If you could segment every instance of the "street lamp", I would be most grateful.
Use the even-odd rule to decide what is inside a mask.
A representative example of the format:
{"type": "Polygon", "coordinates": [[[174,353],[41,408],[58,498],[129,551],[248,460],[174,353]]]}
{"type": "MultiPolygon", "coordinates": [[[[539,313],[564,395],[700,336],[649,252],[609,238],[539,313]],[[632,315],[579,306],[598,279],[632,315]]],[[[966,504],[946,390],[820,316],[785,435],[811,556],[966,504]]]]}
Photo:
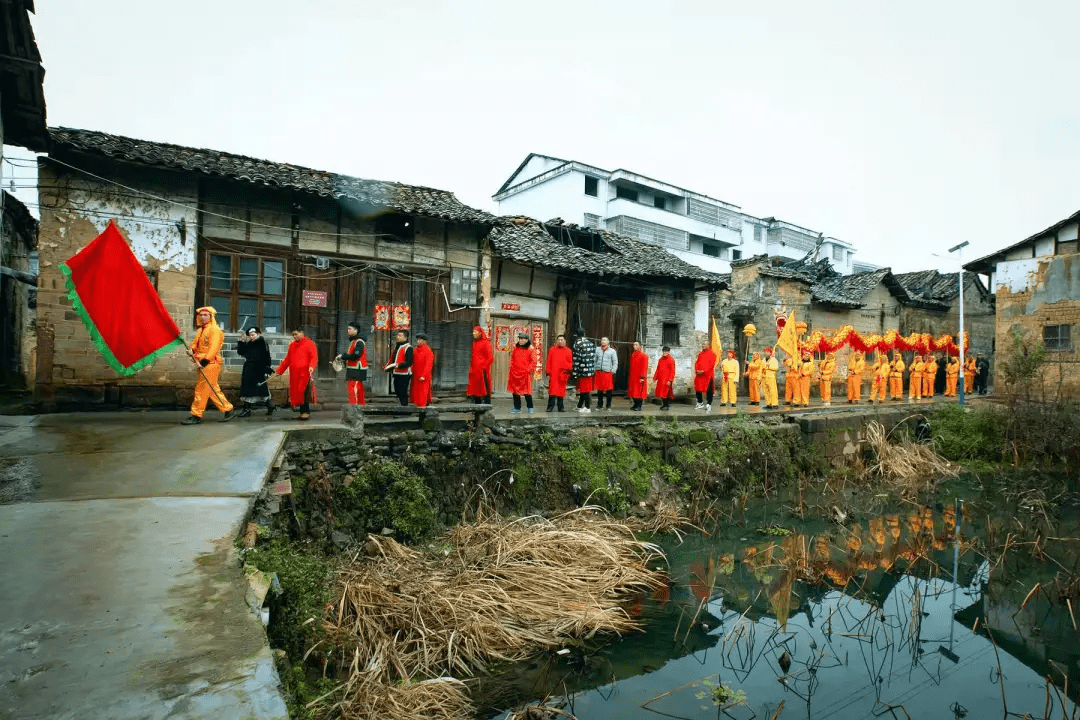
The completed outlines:
{"type": "Polygon", "coordinates": [[[949,253],[957,252],[960,263],[958,274],[959,296],[959,360],[960,364],[958,382],[958,404],[962,406],[965,404],[965,385],[964,368],[965,358],[964,341],[965,337],[964,330],[964,311],[962,249],[970,243],[965,241],[949,249],[949,253]]]}

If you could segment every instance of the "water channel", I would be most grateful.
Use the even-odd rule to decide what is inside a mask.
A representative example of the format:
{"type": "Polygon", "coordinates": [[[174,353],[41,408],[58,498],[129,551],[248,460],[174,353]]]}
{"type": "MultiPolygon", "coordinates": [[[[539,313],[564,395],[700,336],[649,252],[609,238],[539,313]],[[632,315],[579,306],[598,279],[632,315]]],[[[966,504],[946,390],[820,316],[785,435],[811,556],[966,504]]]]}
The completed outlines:
{"type": "Polygon", "coordinates": [[[953,582],[957,511],[951,502],[927,507],[908,502],[882,500],[873,515],[809,519],[793,518],[791,498],[759,502],[747,508],[743,523],[719,523],[715,533],[658,538],[667,553],[667,584],[630,605],[645,631],[615,639],[594,639],[498,671],[480,681],[474,695],[487,718],[506,718],[507,708],[552,697],[580,720],[643,718],[832,719],[1002,717],[1006,708],[1012,717],[1071,718],[1080,687],[1080,636],[1065,587],[1078,573],[1080,508],[1056,507],[1052,519],[1023,504],[977,493],[972,482],[957,480],[956,495],[969,498],[962,506],[957,581],[953,582]],[[722,684],[728,697],[717,701],[713,692],[722,684]]]}

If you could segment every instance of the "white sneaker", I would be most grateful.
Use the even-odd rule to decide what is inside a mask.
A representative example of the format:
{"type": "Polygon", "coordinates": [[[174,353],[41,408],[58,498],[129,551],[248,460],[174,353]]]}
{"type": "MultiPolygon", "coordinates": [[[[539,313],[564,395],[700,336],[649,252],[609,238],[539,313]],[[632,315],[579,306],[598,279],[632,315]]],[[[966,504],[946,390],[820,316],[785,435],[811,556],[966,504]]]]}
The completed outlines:
{"type": "Polygon", "coordinates": [[[588,407],[583,407],[581,411],[582,413],[586,413],[587,414],[592,412],[590,408],[588,407]]]}
{"type": "Polygon", "coordinates": [[[578,408],[577,407],[577,412],[581,413],[585,411],[585,407],[583,406],[578,408]]]}
{"type": "Polygon", "coordinates": [[[702,403],[697,403],[695,407],[696,410],[699,410],[704,409],[705,405],[702,403]]]}
{"type": "Polygon", "coordinates": [[[705,412],[707,413],[711,413],[711,404],[706,404],[705,407],[705,412]]]}

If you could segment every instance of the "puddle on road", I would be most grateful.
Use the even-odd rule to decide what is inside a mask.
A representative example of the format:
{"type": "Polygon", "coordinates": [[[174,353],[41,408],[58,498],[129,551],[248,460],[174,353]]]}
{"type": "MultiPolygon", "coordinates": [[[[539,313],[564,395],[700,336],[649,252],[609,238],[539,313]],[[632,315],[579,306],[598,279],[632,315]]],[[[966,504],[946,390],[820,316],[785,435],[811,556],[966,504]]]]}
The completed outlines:
{"type": "MultiPolygon", "coordinates": [[[[1003,564],[980,554],[1006,541],[1018,521],[980,517],[990,504],[969,505],[963,514],[959,584],[952,583],[955,512],[950,505],[933,510],[908,504],[846,527],[821,521],[801,523],[787,536],[762,534],[751,527],[727,527],[716,537],[690,536],[680,545],[668,544],[669,584],[629,608],[644,622],[647,631],[611,641],[589,641],[562,655],[549,653],[482,679],[474,695],[485,717],[506,717],[505,708],[553,696],[567,699],[563,709],[581,720],[640,718],[772,718],[783,702],[778,718],[1001,718],[1004,701],[1014,717],[1063,718],[1062,703],[1072,712],[1080,683],[1080,638],[1062,594],[1063,565],[1075,573],[1079,544],[1066,540],[1041,545],[1047,556],[1021,545],[1003,564]],[[713,689],[723,684],[747,703],[727,706],[713,701],[713,689]],[[1043,586],[1028,598],[1037,582],[1043,586]]],[[[1055,534],[1064,538],[1080,537],[1080,513],[1073,507],[1060,520],[1055,534]]],[[[777,516],[762,504],[760,517],[777,516]]]]}

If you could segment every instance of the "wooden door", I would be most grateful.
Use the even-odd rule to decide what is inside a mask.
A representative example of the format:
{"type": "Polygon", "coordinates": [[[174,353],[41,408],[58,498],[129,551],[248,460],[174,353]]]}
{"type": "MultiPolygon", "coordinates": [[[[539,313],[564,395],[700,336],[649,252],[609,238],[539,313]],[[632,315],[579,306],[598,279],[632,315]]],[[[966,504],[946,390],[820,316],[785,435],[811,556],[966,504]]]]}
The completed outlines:
{"type": "Polygon", "coordinates": [[[326,307],[301,305],[301,326],[307,336],[315,342],[318,353],[318,372],[323,377],[331,377],[330,362],[338,352],[336,348],[337,336],[337,321],[338,317],[336,283],[337,269],[318,270],[310,266],[304,266],[304,277],[300,291],[302,297],[304,291],[326,292],[326,307]]]}
{"type": "Polygon", "coordinates": [[[506,390],[508,378],[510,355],[519,332],[526,332],[534,339],[533,348],[535,353],[539,348],[537,368],[539,377],[534,372],[534,385],[533,394],[537,395],[543,379],[543,364],[546,360],[547,347],[550,343],[548,332],[548,324],[546,320],[532,320],[520,318],[493,318],[493,328],[492,339],[494,360],[491,373],[493,389],[493,394],[503,397],[510,396],[506,390]],[[501,350],[497,347],[499,326],[509,328],[509,343],[507,349],[501,350]]]}
{"type": "Polygon", "coordinates": [[[615,389],[621,391],[627,388],[630,356],[633,351],[633,343],[641,338],[642,332],[639,326],[639,304],[635,301],[608,301],[578,300],[572,312],[579,316],[587,334],[599,347],[600,337],[607,337],[616,350],[618,356],[619,368],[615,376],[615,389]]]}

